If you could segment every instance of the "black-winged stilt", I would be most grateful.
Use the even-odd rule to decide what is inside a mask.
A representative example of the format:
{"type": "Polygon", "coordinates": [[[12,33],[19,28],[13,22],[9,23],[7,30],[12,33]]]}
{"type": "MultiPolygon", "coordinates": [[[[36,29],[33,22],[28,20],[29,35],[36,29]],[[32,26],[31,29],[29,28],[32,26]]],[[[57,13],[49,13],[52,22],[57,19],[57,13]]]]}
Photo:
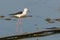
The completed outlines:
{"type": "Polygon", "coordinates": [[[13,14],[8,14],[13,16],[19,18],[20,18],[26,15],[28,10],[27,8],[24,8],[24,10],[13,14]]]}
{"type": "MultiPolygon", "coordinates": [[[[18,20],[17,24],[21,24],[21,19],[19,19],[25,16],[26,16],[28,9],[26,8],[25,7],[23,11],[12,14],[8,14],[18,18],[18,20]]],[[[22,28],[20,28],[20,32],[22,32],[22,28]]],[[[17,27],[16,32],[18,32],[18,28],[17,27]]]]}

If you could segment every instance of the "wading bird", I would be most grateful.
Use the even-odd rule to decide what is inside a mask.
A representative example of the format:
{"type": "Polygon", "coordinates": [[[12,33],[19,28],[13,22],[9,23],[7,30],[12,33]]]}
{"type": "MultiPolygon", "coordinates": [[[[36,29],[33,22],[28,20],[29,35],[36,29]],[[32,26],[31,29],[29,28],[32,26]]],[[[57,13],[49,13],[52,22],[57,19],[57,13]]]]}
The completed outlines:
{"type": "MultiPolygon", "coordinates": [[[[17,17],[18,19],[17,25],[18,24],[22,25],[21,24],[21,19],[19,19],[25,16],[26,16],[28,9],[26,8],[23,9],[25,10],[12,14],[8,14],[14,17],[17,17]]],[[[22,34],[22,28],[20,26],[20,31],[22,34]]],[[[18,28],[16,28],[16,32],[18,32],[18,28]]]]}

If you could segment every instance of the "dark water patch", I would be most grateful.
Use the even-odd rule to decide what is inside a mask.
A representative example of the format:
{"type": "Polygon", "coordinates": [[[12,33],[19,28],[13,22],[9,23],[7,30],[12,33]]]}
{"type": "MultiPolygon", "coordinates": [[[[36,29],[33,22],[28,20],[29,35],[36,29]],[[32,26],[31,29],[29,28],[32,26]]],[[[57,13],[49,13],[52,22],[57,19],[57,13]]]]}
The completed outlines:
{"type": "Polygon", "coordinates": [[[6,16],[0,16],[0,18],[4,18],[6,16]]]}
{"type": "Polygon", "coordinates": [[[47,21],[49,23],[55,23],[55,21],[54,20],[50,18],[46,18],[45,21],[47,21]]]}
{"type": "Polygon", "coordinates": [[[56,18],[58,19],[53,19],[56,21],[60,22],[60,18],[56,18]]]}
{"type": "Polygon", "coordinates": [[[3,20],[11,20],[11,18],[6,18],[3,20]]]}

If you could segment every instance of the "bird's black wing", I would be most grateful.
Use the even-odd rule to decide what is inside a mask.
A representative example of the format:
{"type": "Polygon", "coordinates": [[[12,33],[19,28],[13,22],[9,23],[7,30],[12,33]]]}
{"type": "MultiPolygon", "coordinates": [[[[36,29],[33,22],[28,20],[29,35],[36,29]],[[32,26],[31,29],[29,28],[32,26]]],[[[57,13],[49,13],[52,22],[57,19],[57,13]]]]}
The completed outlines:
{"type": "Polygon", "coordinates": [[[22,14],[22,10],[21,12],[18,12],[13,14],[9,14],[9,15],[13,15],[22,14]]]}

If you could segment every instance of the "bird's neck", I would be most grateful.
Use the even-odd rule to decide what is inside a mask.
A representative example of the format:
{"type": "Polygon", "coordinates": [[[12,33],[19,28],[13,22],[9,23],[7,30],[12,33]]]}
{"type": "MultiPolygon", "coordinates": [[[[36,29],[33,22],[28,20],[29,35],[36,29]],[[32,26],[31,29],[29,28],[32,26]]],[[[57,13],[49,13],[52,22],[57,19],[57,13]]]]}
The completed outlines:
{"type": "Polygon", "coordinates": [[[24,9],[23,14],[26,14],[27,12],[27,10],[25,10],[24,9]]]}

